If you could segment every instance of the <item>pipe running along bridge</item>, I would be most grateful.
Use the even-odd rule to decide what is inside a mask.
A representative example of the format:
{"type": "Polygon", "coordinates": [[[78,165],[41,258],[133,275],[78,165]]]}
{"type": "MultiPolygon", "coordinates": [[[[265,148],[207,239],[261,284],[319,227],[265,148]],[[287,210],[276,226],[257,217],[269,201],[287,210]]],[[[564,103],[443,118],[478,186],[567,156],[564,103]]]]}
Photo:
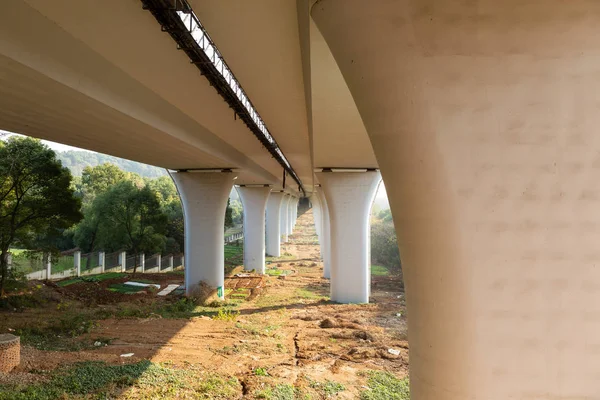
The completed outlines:
{"type": "Polygon", "coordinates": [[[369,210],[382,175],[386,185],[402,254],[409,322],[412,399],[419,400],[600,399],[600,140],[597,133],[600,85],[600,2],[592,0],[435,0],[228,0],[11,0],[0,4],[0,128],[170,169],[184,203],[186,239],[186,289],[191,294],[201,281],[213,287],[223,286],[223,221],[227,198],[233,184],[239,185],[245,213],[245,266],[263,273],[265,253],[278,256],[282,237],[292,232],[298,198],[308,196],[313,202],[332,301],[368,303],[369,210]]]}

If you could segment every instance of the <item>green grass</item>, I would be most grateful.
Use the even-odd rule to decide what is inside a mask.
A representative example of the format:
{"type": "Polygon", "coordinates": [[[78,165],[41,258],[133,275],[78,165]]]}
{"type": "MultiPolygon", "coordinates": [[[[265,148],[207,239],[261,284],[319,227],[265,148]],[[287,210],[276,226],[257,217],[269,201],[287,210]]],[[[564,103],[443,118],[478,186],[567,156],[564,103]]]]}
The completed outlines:
{"type": "Polygon", "coordinates": [[[367,384],[368,388],[360,393],[360,400],[410,400],[409,382],[409,378],[399,379],[388,372],[374,371],[367,372],[368,380],[367,384]]]}
{"type": "Polygon", "coordinates": [[[127,294],[133,294],[146,290],[146,287],[144,287],[128,285],[124,283],[119,283],[117,284],[113,284],[108,287],[107,290],[114,292],[122,293],[127,294]]]}
{"type": "Polygon", "coordinates": [[[255,393],[255,397],[259,399],[272,400],[296,400],[296,389],[292,385],[286,384],[279,384],[273,387],[268,387],[255,393]]]}
{"type": "Polygon", "coordinates": [[[96,275],[84,276],[73,278],[68,279],[57,282],[57,286],[63,287],[68,286],[75,283],[84,282],[101,282],[110,279],[122,278],[128,275],[124,273],[110,272],[108,273],[100,274],[96,275]]]}
{"type": "Polygon", "coordinates": [[[322,393],[325,398],[332,398],[338,393],[346,390],[345,386],[337,382],[327,380],[323,382],[314,381],[314,380],[309,379],[310,387],[322,393]]]}
{"type": "Polygon", "coordinates": [[[53,259],[52,264],[52,273],[54,274],[65,271],[70,269],[74,269],[74,257],[72,256],[61,256],[58,260],[54,261],[53,259]]]}
{"type": "Polygon", "coordinates": [[[84,333],[89,333],[96,325],[96,323],[90,316],[82,314],[69,314],[62,317],[51,325],[47,326],[41,326],[37,325],[18,329],[16,333],[21,339],[21,343],[41,350],[64,351],[78,351],[88,346],[81,342],[72,339],[84,333]]]}
{"type": "Polygon", "coordinates": [[[371,268],[371,275],[376,276],[389,276],[390,274],[390,272],[388,268],[384,266],[376,265],[372,265],[371,268]]]}
{"type": "Polygon", "coordinates": [[[175,369],[163,364],[157,364],[146,360],[137,363],[125,365],[109,365],[102,362],[90,362],[80,363],[48,373],[39,373],[49,381],[28,385],[0,385],[0,400],[42,400],[87,398],[91,399],[120,398],[125,391],[127,399],[174,399],[185,398],[208,399],[223,399],[238,398],[241,393],[241,386],[237,379],[206,373],[198,368],[175,369]]]}

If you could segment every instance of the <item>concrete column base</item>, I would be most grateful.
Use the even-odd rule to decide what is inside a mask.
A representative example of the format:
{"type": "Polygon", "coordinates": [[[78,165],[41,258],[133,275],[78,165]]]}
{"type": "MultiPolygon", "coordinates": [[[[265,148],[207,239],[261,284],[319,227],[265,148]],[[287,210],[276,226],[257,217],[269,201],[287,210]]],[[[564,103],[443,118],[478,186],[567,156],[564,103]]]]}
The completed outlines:
{"type": "Polygon", "coordinates": [[[186,295],[191,296],[198,294],[198,289],[201,282],[220,293],[222,298],[224,279],[224,245],[223,236],[225,213],[228,199],[235,177],[232,173],[222,172],[178,172],[172,174],[182,200],[185,218],[185,281],[186,295]]]}
{"type": "Polygon", "coordinates": [[[330,280],[331,300],[342,303],[369,303],[369,282],[370,262],[369,258],[370,212],[377,188],[381,180],[379,172],[371,172],[321,172],[317,174],[325,195],[329,211],[331,228],[331,276],[330,280]]]}
{"type": "Polygon", "coordinates": [[[266,214],[266,254],[275,257],[279,257],[281,253],[281,219],[280,219],[282,203],[284,198],[284,193],[280,192],[271,192],[267,201],[266,214]]]}
{"type": "Polygon", "coordinates": [[[271,189],[268,187],[254,187],[246,186],[237,188],[239,194],[243,205],[243,209],[244,249],[244,270],[254,270],[260,274],[265,274],[265,214],[267,202],[271,189]]]}

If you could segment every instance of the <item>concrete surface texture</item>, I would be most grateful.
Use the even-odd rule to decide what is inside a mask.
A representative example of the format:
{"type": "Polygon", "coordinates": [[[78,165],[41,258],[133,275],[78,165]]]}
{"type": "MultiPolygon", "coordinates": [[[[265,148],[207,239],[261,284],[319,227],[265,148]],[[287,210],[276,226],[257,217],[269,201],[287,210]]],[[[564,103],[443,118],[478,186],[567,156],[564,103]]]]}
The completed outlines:
{"type": "Polygon", "coordinates": [[[381,0],[374,4],[361,1],[321,0],[312,7],[312,15],[342,71],[368,131],[386,185],[398,234],[406,284],[411,354],[411,398],[418,400],[591,399],[600,398],[598,381],[600,365],[600,277],[598,244],[600,240],[598,107],[600,52],[596,39],[600,15],[600,3],[593,1],[404,1],[381,0]]]}
{"type": "Polygon", "coordinates": [[[369,303],[369,294],[370,252],[368,247],[370,231],[370,211],[381,177],[379,172],[319,172],[317,176],[322,185],[323,191],[326,198],[329,212],[330,226],[329,248],[330,254],[330,284],[331,300],[342,303],[369,303]]]}
{"type": "Polygon", "coordinates": [[[266,253],[271,256],[275,257],[279,257],[281,248],[280,246],[281,240],[281,219],[280,221],[281,208],[284,197],[284,192],[273,192],[268,196],[266,211],[266,253]]]}
{"type": "Polygon", "coordinates": [[[178,189],[184,209],[185,225],[185,263],[186,267],[185,284],[187,294],[192,295],[202,281],[213,288],[223,287],[224,281],[224,249],[223,230],[227,200],[231,191],[235,177],[234,173],[212,172],[179,172],[172,174],[178,189]]]}
{"type": "Polygon", "coordinates": [[[237,189],[243,204],[244,254],[244,270],[254,270],[263,275],[265,271],[265,214],[268,198],[271,190],[270,187],[246,187],[237,187],[237,189]]]}

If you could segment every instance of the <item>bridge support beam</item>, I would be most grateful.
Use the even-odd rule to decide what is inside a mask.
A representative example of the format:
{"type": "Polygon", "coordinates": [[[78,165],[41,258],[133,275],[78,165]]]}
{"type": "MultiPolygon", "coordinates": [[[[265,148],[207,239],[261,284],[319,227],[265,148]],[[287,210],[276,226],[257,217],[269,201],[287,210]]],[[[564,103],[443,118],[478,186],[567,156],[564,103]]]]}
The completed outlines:
{"type": "Polygon", "coordinates": [[[372,170],[367,172],[321,172],[317,174],[325,195],[329,211],[331,240],[330,244],[331,270],[330,284],[331,300],[342,303],[369,303],[369,284],[370,262],[369,258],[370,212],[381,178],[380,173],[372,170]]]}
{"type": "Polygon", "coordinates": [[[239,186],[237,189],[242,201],[244,211],[243,216],[244,222],[243,226],[244,232],[244,270],[254,270],[260,274],[265,274],[265,214],[267,202],[270,192],[270,187],[239,186]]]}
{"type": "Polygon", "coordinates": [[[232,172],[178,172],[172,174],[180,195],[184,209],[185,221],[185,286],[187,295],[194,295],[197,291],[201,281],[222,295],[224,282],[224,243],[223,236],[225,213],[227,202],[235,177],[232,172]]]}
{"type": "Polygon", "coordinates": [[[525,0],[485,1],[397,1],[321,0],[313,6],[311,14],[334,56],[361,114],[384,178],[398,235],[409,318],[411,400],[599,399],[600,343],[600,180],[600,146],[598,104],[600,62],[596,32],[600,22],[600,3],[595,1],[547,1],[525,0]]]}
{"type": "Polygon", "coordinates": [[[289,205],[292,197],[288,194],[284,194],[281,206],[280,213],[280,224],[281,238],[281,242],[284,243],[288,241],[288,213],[289,205]]]}
{"type": "Polygon", "coordinates": [[[319,201],[321,209],[321,215],[322,225],[321,229],[322,233],[319,239],[320,245],[321,256],[323,260],[323,277],[330,280],[331,274],[331,269],[330,246],[331,241],[330,220],[329,212],[326,200],[321,186],[316,188],[317,198],[319,201]]]}
{"type": "Polygon", "coordinates": [[[280,192],[271,192],[267,200],[266,215],[266,252],[269,256],[278,257],[281,255],[281,210],[284,197],[284,193],[280,192]]]}

